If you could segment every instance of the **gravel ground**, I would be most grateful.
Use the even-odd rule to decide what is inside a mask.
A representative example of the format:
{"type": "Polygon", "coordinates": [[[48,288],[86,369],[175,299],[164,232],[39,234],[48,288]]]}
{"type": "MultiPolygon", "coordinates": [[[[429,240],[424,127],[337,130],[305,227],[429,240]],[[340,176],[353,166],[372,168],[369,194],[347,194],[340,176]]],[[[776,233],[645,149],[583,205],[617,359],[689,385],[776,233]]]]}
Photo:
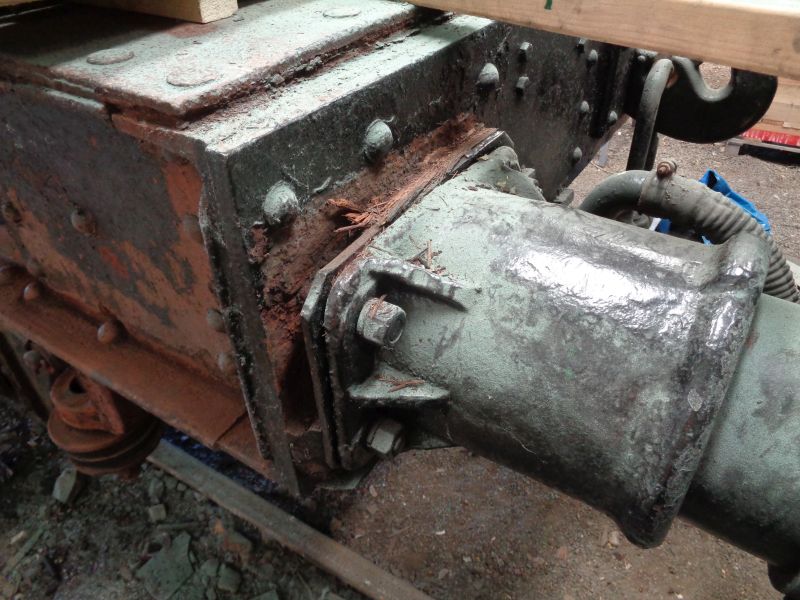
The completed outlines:
{"type": "MultiPolygon", "coordinates": [[[[768,581],[764,564],[684,522],[677,522],[664,545],[652,551],[640,550],[626,541],[608,518],[574,500],[460,449],[409,453],[378,466],[357,491],[319,492],[314,499],[319,509],[314,522],[328,522],[334,537],[441,600],[500,599],[575,600],[629,599],[700,600],[779,600],[768,581]]],[[[3,400],[0,411],[0,598],[77,600],[257,598],[263,600],[360,598],[355,593],[275,544],[261,542],[253,530],[152,467],[133,483],[107,477],[88,482],[73,501],[63,504],[50,496],[55,482],[67,465],[46,438],[43,427],[3,400]]],[[[684,176],[699,178],[707,168],[714,168],[738,191],[755,202],[771,218],[776,238],[790,257],[800,257],[800,229],[795,191],[799,181],[797,160],[779,156],[727,156],[722,145],[697,146],[664,139],[658,157],[675,159],[684,176]]],[[[601,179],[624,168],[632,129],[626,124],[612,140],[607,166],[592,163],[573,185],[577,203],[601,179]]]]}

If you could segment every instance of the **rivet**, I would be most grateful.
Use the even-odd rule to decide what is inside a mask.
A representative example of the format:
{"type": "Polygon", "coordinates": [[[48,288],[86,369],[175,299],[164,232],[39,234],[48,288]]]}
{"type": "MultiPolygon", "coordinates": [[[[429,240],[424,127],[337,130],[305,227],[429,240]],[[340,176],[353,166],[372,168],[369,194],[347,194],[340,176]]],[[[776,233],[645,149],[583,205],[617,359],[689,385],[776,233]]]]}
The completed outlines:
{"type": "Polygon", "coordinates": [[[135,56],[134,52],[129,50],[112,48],[113,49],[102,50],[91,54],[86,58],[87,63],[94,65],[107,65],[116,64],[128,61],[135,56]]]}
{"type": "Polygon", "coordinates": [[[203,237],[198,217],[195,215],[184,215],[181,221],[181,225],[185,233],[194,241],[199,243],[203,243],[203,237]]]}
{"type": "Polygon", "coordinates": [[[195,87],[215,81],[220,76],[216,72],[198,65],[193,65],[174,69],[168,74],[166,79],[167,83],[176,87],[195,87]]]}
{"type": "Polygon", "coordinates": [[[23,291],[23,299],[26,301],[33,301],[37,299],[41,296],[41,285],[37,282],[29,282],[25,287],[23,291]]]}
{"type": "Polygon", "coordinates": [[[122,332],[122,327],[118,321],[112,319],[102,323],[98,328],[97,333],[97,340],[103,344],[110,344],[118,340],[122,332]]]}
{"type": "Polygon", "coordinates": [[[15,266],[11,265],[4,265],[0,267],[0,285],[6,285],[12,282],[15,278],[16,272],[17,270],[15,266]]]}
{"type": "Polygon", "coordinates": [[[218,367],[223,374],[228,375],[233,375],[236,371],[234,358],[232,354],[228,352],[222,352],[218,354],[217,363],[218,367]]]}
{"type": "Polygon", "coordinates": [[[499,85],[500,77],[497,67],[492,63],[486,63],[479,74],[477,82],[478,87],[485,90],[494,89],[499,85]]]}
{"type": "Polygon", "coordinates": [[[585,46],[587,42],[587,38],[579,38],[576,43],[576,49],[579,53],[583,53],[585,49],[585,46]]]}
{"type": "Polygon", "coordinates": [[[357,16],[361,13],[360,9],[353,7],[342,7],[344,8],[339,8],[328,10],[323,13],[324,16],[330,18],[348,18],[357,16]]]}
{"type": "Polygon", "coordinates": [[[599,59],[599,56],[597,50],[592,49],[589,53],[586,60],[589,65],[593,65],[597,63],[599,59]]]}
{"type": "Polygon", "coordinates": [[[531,83],[529,77],[525,76],[520,76],[515,86],[515,90],[518,94],[523,95],[531,83]]]}
{"type": "Polygon", "coordinates": [[[363,153],[367,161],[373,164],[380,162],[387,156],[394,144],[394,139],[393,134],[387,123],[382,120],[375,120],[368,127],[364,138],[363,153]]]}
{"type": "Polygon", "coordinates": [[[220,332],[225,332],[225,324],[224,319],[220,311],[215,309],[208,309],[206,316],[206,320],[208,325],[214,330],[220,332]]]}
{"type": "Polygon", "coordinates": [[[533,47],[531,43],[527,42],[523,42],[519,48],[518,54],[519,60],[524,62],[528,61],[532,57],[533,47]]]}
{"type": "Polygon", "coordinates": [[[6,222],[17,223],[21,222],[21,215],[19,211],[15,205],[11,201],[5,200],[0,207],[0,211],[3,217],[6,222]]]}
{"type": "Polygon", "coordinates": [[[265,222],[271,226],[276,226],[285,223],[299,213],[300,207],[300,203],[292,186],[286,182],[280,181],[272,186],[266,195],[262,204],[262,210],[265,222]]]}
{"type": "Polygon", "coordinates": [[[95,233],[96,229],[95,221],[92,215],[80,208],[75,208],[70,215],[70,221],[74,229],[86,235],[91,235],[95,233]]]}
{"type": "Polygon", "coordinates": [[[591,110],[591,108],[589,102],[585,100],[584,100],[580,103],[579,108],[579,112],[582,114],[588,114],[591,110]]]}
{"type": "Polygon", "coordinates": [[[610,125],[614,125],[618,120],[618,115],[616,111],[610,111],[607,118],[607,123],[610,125]]]}
{"type": "Polygon", "coordinates": [[[22,357],[25,364],[30,370],[37,372],[43,360],[42,354],[38,350],[32,349],[25,352],[22,357]]]}
{"type": "Polygon", "coordinates": [[[571,155],[572,161],[576,163],[580,161],[582,158],[583,153],[580,147],[576,147],[573,151],[571,155]]]}

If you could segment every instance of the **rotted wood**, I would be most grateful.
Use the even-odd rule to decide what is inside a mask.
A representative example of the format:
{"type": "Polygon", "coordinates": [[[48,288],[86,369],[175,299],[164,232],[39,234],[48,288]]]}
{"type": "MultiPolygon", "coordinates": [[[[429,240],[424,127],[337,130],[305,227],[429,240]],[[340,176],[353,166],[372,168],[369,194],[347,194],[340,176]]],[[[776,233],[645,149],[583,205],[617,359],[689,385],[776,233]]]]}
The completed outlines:
{"type": "Polygon", "coordinates": [[[712,62],[757,72],[795,78],[800,78],[800,2],[791,0],[637,0],[413,0],[420,6],[484,17],[557,33],[577,36],[628,47],[641,48],[712,62]]]}
{"type": "Polygon", "coordinates": [[[237,516],[255,526],[265,538],[274,540],[368,597],[378,600],[432,600],[405,581],[390,574],[341,544],[322,534],[174,446],[162,441],[148,459],[152,463],[237,516]]]}

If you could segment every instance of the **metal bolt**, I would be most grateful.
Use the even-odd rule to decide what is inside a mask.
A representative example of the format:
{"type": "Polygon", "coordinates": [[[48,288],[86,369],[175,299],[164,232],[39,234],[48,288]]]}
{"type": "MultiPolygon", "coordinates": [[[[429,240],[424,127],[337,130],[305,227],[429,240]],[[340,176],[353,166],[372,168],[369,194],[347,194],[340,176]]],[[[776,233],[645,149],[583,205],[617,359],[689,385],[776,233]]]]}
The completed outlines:
{"type": "Polygon", "coordinates": [[[368,433],[366,441],[367,447],[383,458],[390,458],[402,451],[405,446],[405,437],[402,424],[392,419],[384,418],[377,422],[368,433]]]}
{"type": "Polygon", "coordinates": [[[363,153],[367,161],[373,164],[378,163],[384,160],[391,150],[394,144],[394,138],[391,130],[385,121],[379,119],[372,122],[367,129],[364,139],[363,146],[363,153]]]}
{"type": "Polygon", "coordinates": [[[597,63],[599,59],[599,56],[597,51],[593,49],[589,53],[586,60],[589,65],[593,65],[597,63]]]}
{"type": "Polygon", "coordinates": [[[86,62],[93,65],[107,65],[116,64],[128,61],[134,57],[134,52],[129,50],[112,48],[106,50],[102,50],[91,54],[87,57],[86,62]]]}
{"type": "Polygon", "coordinates": [[[529,77],[525,76],[520,76],[516,84],[515,89],[518,94],[523,95],[528,87],[529,87],[531,83],[529,77]]]}
{"type": "Polygon", "coordinates": [[[225,332],[225,324],[224,319],[220,311],[213,309],[208,309],[206,315],[206,319],[209,326],[214,330],[220,332],[225,332]]]}
{"type": "Polygon", "coordinates": [[[614,125],[618,120],[618,115],[616,111],[610,111],[607,117],[607,123],[610,125],[614,125]]]}
{"type": "Polygon", "coordinates": [[[292,186],[285,182],[281,181],[273,185],[266,195],[262,204],[262,210],[265,222],[271,226],[277,226],[286,223],[298,214],[300,210],[300,202],[292,186]]]}
{"type": "Polygon", "coordinates": [[[486,63],[479,74],[477,82],[478,87],[484,90],[496,89],[500,81],[500,75],[496,66],[492,63],[486,63]]]}
{"type": "Polygon", "coordinates": [[[582,158],[582,151],[580,147],[576,147],[573,151],[571,155],[572,161],[575,163],[579,162],[582,158]]]}
{"type": "Polygon", "coordinates": [[[584,100],[580,103],[579,108],[579,112],[584,115],[590,113],[591,109],[589,102],[585,100],[584,100]]]}
{"type": "Polygon", "coordinates": [[[4,201],[0,207],[0,211],[3,217],[6,222],[17,223],[21,222],[21,215],[18,209],[12,202],[7,200],[8,201],[4,201]]]}
{"type": "Polygon", "coordinates": [[[75,208],[70,215],[70,221],[74,229],[86,235],[91,235],[95,233],[96,229],[96,224],[92,215],[81,208],[75,208]]]}
{"type": "Polygon", "coordinates": [[[110,344],[118,340],[122,333],[122,328],[119,322],[113,319],[106,321],[100,325],[97,331],[97,340],[102,344],[110,344]]]}
{"type": "Polygon", "coordinates": [[[673,161],[669,160],[667,161],[661,161],[658,165],[656,169],[656,176],[660,179],[664,179],[670,177],[677,172],[677,164],[673,161]]]}
{"type": "Polygon", "coordinates": [[[528,42],[524,42],[519,46],[518,56],[520,61],[526,62],[531,59],[533,50],[532,44],[528,42]]]}
{"type": "Polygon", "coordinates": [[[198,216],[189,214],[190,215],[184,215],[181,221],[181,225],[185,233],[194,241],[198,243],[203,243],[203,238],[198,216]]]}
{"type": "Polygon", "coordinates": [[[583,53],[585,49],[585,46],[587,42],[587,38],[579,38],[577,42],[576,43],[576,49],[579,53],[583,53]]]}
{"type": "Polygon", "coordinates": [[[0,267],[0,285],[6,285],[10,283],[15,279],[15,275],[17,270],[15,266],[11,265],[4,265],[0,267]]]}
{"type": "Polygon", "coordinates": [[[31,282],[26,285],[23,291],[23,299],[26,301],[32,301],[38,299],[41,295],[42,290],[40,285],[36,282],[31,282]]]}
{"type": "Polygon", "coordinates": [[[372,298],[364,304],[357,321],[357,331],[365,339],[380,346],[390,348],[401,338],[406,321],[406,313],[402,308],[379,298],[372,298]]]}

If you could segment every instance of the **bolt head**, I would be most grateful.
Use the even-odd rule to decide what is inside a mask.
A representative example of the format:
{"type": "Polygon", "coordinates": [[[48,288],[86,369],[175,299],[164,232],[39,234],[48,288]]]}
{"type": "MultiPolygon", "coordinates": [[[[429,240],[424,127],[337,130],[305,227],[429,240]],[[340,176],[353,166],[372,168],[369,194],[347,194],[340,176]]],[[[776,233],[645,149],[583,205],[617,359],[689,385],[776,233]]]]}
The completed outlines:
{"type": "Polygon", "coordinates": [[[500,80],[500,75],[496,66],[492,63],[486,63],[480,72],[478,77],[477,84],[479,88],[486,91],[495,89],[498,87],[500,80]]]}
{"type": "Polygon", "coordinates": [[[518,56],[521,62],[526,62],[532,58],[533,48],[532,44],[528,42],[524,42],[519,46],[518,56]]]}
{"type": "Polygon", "coordinates": [[[122,328],[119,322],[115,320],[108,320],[100,325],[97,331],[97,340],[102,344],[110,344],[118,340],[122,333],[122,328]]]}
{"type": "Polygon", "coordinates": [[[523,95],[531,83],[530,79],[526,76],[520,76],[516,84],[515,89],[518,94],[523,95]]]}
{"type": "Polygon", "coordinates": [[[386,418],[377,422],[370,431],[367,437],[367,446],[375,453],[384,458],[390,458],[395,456],[405,448],[405,437],[402,424],[392,419],[386,418]]]}
{"type": "Polygon", "coordinates": [[[597,63],[599,59],[599,55],[597,51],[597,50],[592,49],[588,54],[586,60],[589,65],[593,65],[597,63]]]}
{"type": "Polygon", "coordinates": [[[96,224],[92,215],[81,208],[75,208],[70,215],[70,221],[74,229],[86,235],[93,235],[96,230],[96,224]]]}
{"type": "Polygon", "coordinates": [[[572,151],[571,158],[574,163],[575,163],[579,162],[582,158],[583,153],[582,152],[581,148],[577,147],[572,151]]]}
{"type": "Polygon", "coordinates": [[[375,120],[369,126],[365,134],[363,145],[363,152],[364,156],[369,163],[374,164],[382,162],[390,152],[394,144],[394,139],[392,131],[386,122],[382,120],[375,120]]]}
{"type": "Polygon", "coordinates": [[[591,111],[591,107],[588,101],[585,100],[580,103],[579,108],[579,112],[584,115],[587,114],[591,111]]]}
{"type": "Polygon", "coordinates": [[[583,53],[587,42],[587,38],[579,38],[576,43],[575,47],[578,53],[583,53]]]}
{"type": "Polygon", "coordinates": [[[286,224],[300,212],[300,202],[292,186],[286,182],[280,181],[272,186],[265,197],[262,205],[262,209],[265,222],[270,226],[277,226],[286,224]]]}
{"type": "Polygon", "coordinates": [[[612,125],[616,124],[619,118],[617,112],[615,111],[610,111],[607,117],[607,124],[612,125]]]}
{"type": "Polygon", "coordinates": [[[392,348],[401,338],[406,321],[406,313],[402,308],[378,298],[372,298],[365,303],[360,313],[357,323],[357,331],[365,339],[381,347],[392,348]]]}
{"type": "Polygon", "coordinates": [[[23,299],[26,301],[33,301],[39,298],[42,292],[40,284],[37,282],[31,282],[26,285],[23,291],[23,299]]]}

